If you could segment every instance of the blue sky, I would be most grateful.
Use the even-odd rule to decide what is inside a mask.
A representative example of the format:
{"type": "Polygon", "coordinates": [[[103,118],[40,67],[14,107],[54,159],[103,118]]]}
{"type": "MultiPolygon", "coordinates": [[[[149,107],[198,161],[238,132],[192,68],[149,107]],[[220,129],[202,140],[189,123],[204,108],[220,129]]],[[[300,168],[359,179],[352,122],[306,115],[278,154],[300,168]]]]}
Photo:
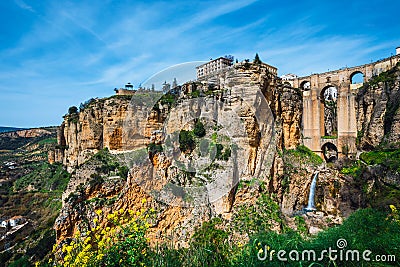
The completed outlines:
{"type": "Polygon", "coordinates": [[[240,60],[253,57],[257,51],[262,60],[277,67],[280,75],[291,72],[302,75],[362,64],[390,56],[400,44],[400,21],[398,17],[400,1],[371,0],[367,1],[277,1],[249,0],[227,1],[129,1],[95,0],[89,1],[39,0],[0,0],[0,35],[0,126],[31,127],[53,125],[59,125],[69,106],[77,105],[92,97],[104,97],[114,94],[113,89],[130,82],[136,85],[145,81],[154,74],[170,66],[185,62],[206,60],[231,53],[240,60]]]}

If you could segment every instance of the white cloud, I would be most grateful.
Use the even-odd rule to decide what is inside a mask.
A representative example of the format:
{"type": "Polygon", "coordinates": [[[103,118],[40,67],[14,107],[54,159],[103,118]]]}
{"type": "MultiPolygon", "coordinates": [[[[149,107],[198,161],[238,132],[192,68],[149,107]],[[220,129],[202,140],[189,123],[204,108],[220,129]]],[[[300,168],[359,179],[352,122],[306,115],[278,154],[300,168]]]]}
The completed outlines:
{"type": "Polygon", "coordinates": [[[25,10],[27,10],[34,13],[36,12],[32,7],[27,4],[22,0],[14,0],[15,3],[21,8],[25,10]]]}

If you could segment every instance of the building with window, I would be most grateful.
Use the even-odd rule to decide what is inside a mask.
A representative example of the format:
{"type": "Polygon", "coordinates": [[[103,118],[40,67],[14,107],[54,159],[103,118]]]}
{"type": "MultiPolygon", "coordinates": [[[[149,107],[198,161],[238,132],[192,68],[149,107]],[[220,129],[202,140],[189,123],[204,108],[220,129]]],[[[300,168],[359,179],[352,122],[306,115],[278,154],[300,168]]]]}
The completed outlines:
{"type": "Polygon", "coordinates": [[[196,66],[197,75],[197,79],[200,79],[209,75],[217,72],[232,66],[233,62],[233,57],[231,56],[226,56],[224,57],[220,57],[216,59],[210,61],[197,67],[196,66]]]}

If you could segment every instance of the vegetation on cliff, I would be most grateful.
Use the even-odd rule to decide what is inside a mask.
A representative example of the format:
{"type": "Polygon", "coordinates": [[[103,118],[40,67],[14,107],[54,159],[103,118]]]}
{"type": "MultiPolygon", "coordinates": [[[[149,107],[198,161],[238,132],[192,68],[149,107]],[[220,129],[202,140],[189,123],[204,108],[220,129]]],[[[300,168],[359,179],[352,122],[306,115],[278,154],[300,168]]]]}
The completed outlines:
{"type": "MultiPolygon", "coordinates": [[[[194,233],[189,243],[189,247],[177,249],[167,242],[151,248],[145,236],[155,211],[144,207],[137,211],[130,210],[126,211],[120,210],[108,215],[106,225],[99,225],[99,217],[103,216],[101,210],[96,211],[97,216],[93,221],[93,227],[85,233],[78,233],[74,238],[63,244],[61,250],[55,255],[55,266],[208,266],[270,266],[284,266],[288,264],[296,266],[311,266],[315,264],[319,266],[359,266],[360,261],[355,256],[347,260],[337,257],[331,258],[323,251],[329,248],[337,249],[338,240],[346,241],[346,250],[356,250],[360,251],[359,258],[366,249],[372,252],[368,255],[371,259],[378,255],[384,255],[388,257],[387,265],[383,261],[381,266],[388,266],[394,263],[394,258],[389,258],[390,254],[396,258],[400,257],[400,236],[396,233],[400,232],[400,214],[394,206],[384,211],[370,209],[360,210],[351,215],[341,226],[328,229],[315,236],[304,235],[301,228],[294,230],[285,225],[280,233],[271,230],[270,225],[261,223],[274,221],[278,221],[284,224],[279,214],[279,206],[269,204],[270,212],[277,215],[260,214],[258,210],[248,210],[244,217],[235,218],[242,222],[241,229],[245,232],[251,233],[249,242],[243,244],[241,240],[234,240],[230,238],[234,233],[229,230],[224,230],[224,221],[218,218],[205,222],[194,233]],[[281,250],[285,251],[287,255],[279,254],[287,261],[283,261],[271,250],[277,251],[281,250]],[[255,224],[248,222],[253,216],[260,217],[261,221],[255,224]],[[302,254],[302,251],[315,250],[315,254],[302,254]],[[371,231],[375,233],[374,239],[369,235],[371,231]],[[289,256],[290,251],[297,251],[289,256]]],[[[362,266],[375,266],[375,262],[364,262],[362,266]]],[[[262,195],[263,200],[272,203],[268,196],[262,195]]],[[[53,258],[48,262],[53,264],[53,258]]],[[[47,266],[46,262],[40,266],[47,266]]],[[[56,245],[53,251],[57,251],[56,245]]]]}
{"type": "MultiPolygon", "coordinates": [[[[247,133],[252,139],[248,149],[245,141],[240,149],[231,144],[232,139],[220,131],[223,126],[203,119],[195,119],[182,126],[182,117],[171,121],[182,127],[174,128],[181,153],[175,157],[174,166],[170,168],[168,142],[162,143],[162,131],[158,130],[173,112],[172,108],[182,104],[184,114],[205,111],[195,105],[183,106],[201,95],[212,101],[221,100],[221,106],[213,105],[215,115],[243,105],[243,99],[231,96],[231,90],[245,81],[245,77],[230,77],[232,86],[191,83],[178,88],[180,92],[169,92],[153,102],[154,98],[149,93],[139,94],[132,102],[134,109],[146,103],[155,104],[150,116],[132,117],[138,126],[149,130],[142,136],[143,146],[131,153],[131,161],[150,157],[152,165],[133,166],[129,177],[127,166],[105,148],[124,150],[119,145],[112,148],[111,143],[123,143],[123,132],[119,127],[124,121],[130,96],[115,96],[105,99],[95,99],[81,105],[80,112],[87,112],[80,117],[76,107],[66,116],[64,125],[75,122],[62,140],[77,140],[64,158],[68,163],[68,153],[74,153],[74,179],[69,185],[63,208],[55,225],[59,242],[54,251],[57,255],[50,264],[65,266],[262,266],[268,263],[272,266],[286,266],[288,262],[279,261],[276,257],[260,260],[257,256],[265,254],[265,250],[316,250],[317,254],[330,247],[335,248],[339,238],[346,238],[349,249],[370,250],[375,254],[391,254],[399,257],[398,237],[388,240],[399,231],[399,215],[398,211],[400,195],[398,190],[399,152],[393,148],[370,151],[362,154],[359,161],[346,160],[344,166],[329,164],[323,168],[323,159],[306,147],[300,144],[301,96],[287,86],[284,93],[279,86],[270,88],[276,81],[261,76],[260,60],[257,54],[254,63],[245,62],[244,69],[253,74],[252,81],[245,87],[248,93],[266,85],[266,98],[281,107],[274,109],[277,126],[283,129],[277,145],[272,171],[263,173],[263,180],[244,175],[222,198],[203,207],[170,207],[157,199],[146,205],[146,190],[134,183],[136,178],[151,188],[151,198],[157,195],[160,180],[180,200],[190,203],[191,197],[181,187],[206,187],[215,173],[228,176],[224,169],[232,158],[244,157],[246,175],[264,167],[256,161],[266,161],[259,146],[266,140],[260,140],[260,121],[256,122],[251,110],[241,109],[240,118],[245,124],[247,133]],[[370,207],[353,213],[342,225],[329,228],[342,222],[340,204],[353,204],[342,191],[345,187],[362,190],[354,209],[370,207]],[[315,194],[317,211],[307,215],[303,209],[310,194],[312,173],[320,174],[315,194]],[[207,167],[196,173],[191,163],[207,159],[207,167]],[[149,173],[156,173],[158,181],[154,179],[149,173]],[[324,224],[314,224],[314,220],[324,221],[324,224]],[[286,97],[279,98],[271,94],[282,94],[286,97]],[[113,112],[117,110],[122,111],[117,117],[113,112]],[[85,115],[91,118],[86,124],[85,115]],[[80,129],[86,125],[86,133],[80,129]],[[254,83],[265,78],[259,85],[254,83]],[[378,233],[372,238],[370,232],[378,233]],[[114,141],[105,144],[109,138],[114,141]],[[176,230],[178,238],[172,235],[176,230]],[[184,165],[187,158],[190,164],[184,165]]],[[[343,262],[325,256],[318,260],[289,260],[290,265],[311,266],[358,266],[358,262],[343,262]]],[[[20,189],[27,188],[30,177],[41,175],[46,165],[31,174],[24,175],[15,186],[20,189]]],[[[43,184],[47,190],[53,189],[53,177],[59,177],[55,164],[54,169],[43,184]]],[[[382,74],[376,83],[370,82],[371,86],[391,84],[391,74],[382,74]]],[[[392,100],[385,112],[394,116],[398,108],[392,100]]],[[[364,137],[360,132],[359,141],[364,137]]],[[[27,258],[16,259],[22,262],[27,258]]]]}
{"type": "Polygon", "coordinates": [[[376,149],[389,144],[395,147],[399,148],[398,140],[400,136],[399,127],[399,122],[400,92],[398,82],[400,78],[400,62],[392,68],[373,77],[358,90],[356,98],[357,104],[357,112],[356,110],[358,124],[357,145],[359,149],[368,150],[376,149]]]}
{"type": "Polygon", "coordinates": [[[57,163],[52,165],[47,162],[42,162],[32,166],[33,171],[15,181],[13,190],[17,192],[27,190],[28,187],[41,192],[57,191],[62,193],[66,188],[70,178],[70,173],[66,172],[64,168],[61,164],[57,163]]]}
{"type": "Polygon", "coordinates": [[[400,205],[400,187],[397,180],[400,174],[400,149],[378,149],[368,152],[360,153],[360,160],[350,161],[345,164],[341,169],[341,173],[352,178],[351,182],[353,187],[362,189],[362,206],[367,207],[383,207],[391,204],[400,205]]]}

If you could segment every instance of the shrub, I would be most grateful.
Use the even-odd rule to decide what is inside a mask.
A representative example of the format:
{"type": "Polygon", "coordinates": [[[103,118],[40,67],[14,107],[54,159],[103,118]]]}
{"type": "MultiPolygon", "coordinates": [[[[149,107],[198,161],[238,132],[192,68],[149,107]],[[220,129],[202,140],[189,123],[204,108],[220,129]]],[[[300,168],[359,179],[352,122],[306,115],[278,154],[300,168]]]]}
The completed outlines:
{"type": "Polygon", "coordinates": [[[257,200],[256,205],[244,205],[239,208],[238,212],[235,216],[234,223],[235,229],[242,233],[246,233],[250,235],[261,232],[268,231],[273,226],[279,225],[279,227],[283,226],[283,221],[281,217],[280,207],[271,197],[265,194],[261,194],[257,200]]]}
{"type": "Polygon", "coordinates": [[[216,156],[215,154],[216,159],[220,159],[218,160],[222,159],[222,152],[224,148],[225,147],[221,144],[217,143],[216,146],[216,156]]]}
{"type": "Polygon", "coordinates": [[[68,113],[69,115],[76,114],[78,112],[78,108],[75,106],[71,106],[70,108],[69,106],[68,113]]]}
{"type": "MultiPolygon", "coordinates": [[[[177,99],[177,95],[173,94],[170,90],[169,92],[165,93],[159,100],[162,105],[165,105],[172,106],[176,103],[177,99]]],[[[158,106],[157,104],[154,106],[158,106]]]]}
{"type": "Polygon", "coordinates": [[[156,154],[156,153],[164,151],[163,150],[163,149],[162,145],[153,143],[149,143],[147,147],[147,149],[148,153],[152,154],[156,154]]]}
{"type": "Polygon", "coordinates": [[[80,104],[79,110],[80,112],[84,110],[84,109],[88,107],[97,100],[93,98],[92,98],[88,100],[83,103],[80,104]]]}
{"type": "MultiPolygon", "coordinates": [[[[61,252],[56,253],[56,266],[130,266],[142,266],[146,264],[150,261],[148,254],[150,251],[145,234],[149,226],[148,220],[154,211],[152,209],[146,210],[142,208],[140,211],[128,211],[120,210],[107,215],[107,227],[101,227],[98,224],[99,218],[104,217],[101,210],[96,211],[97,217],[93,221],[93,228],[82,234],[78,232],[70,243],[62,245],[61,252]]],[[[56,252],[57,248],[55,245],[52,252],[56,252]]],[[[147,202],[143,198],[142,203],[147,202]]]]}
{"type": "Polygon", "coordinates": [[[298,162],[296,163],[301,162],[310,163],[314,165],[319,165],[323,163],[323,161],[321,157],[320,157],[304,145],[300,145],[295,149],[285,150],[283,154],[284,158],[292,157],[293,158],[292,163],[298,162]]]}
{"type": "Polygon", "coordinates": [[[96,185],[101,185],[104,181],[103,177],[99,174],[98,173],[94,173],[90,175],[91,181],[90,179],[89,184],[93,187],[98,186],[96,185]]]}
{"type": "Polygon", "coordinates": [[[122,177],[120,178],[126,179],[128,177],[129,169],[127,166],[121,166],[119,167],[118,168],[118,176],[122,177]]]}
{"type": "MultiPolygon", "coordinates": [[[[116,157],[111,154],[110,153],[106,147],[105,149],[101,150],[93,156],[91,160],[95,161],[94,165],[98,165],[98,167],[96,167],[96,171],[103,174],[110,175],[111,171],[117,173],[120,177],[125,178],[127,177],[128,169],[126,166],[120,164],[120,163],[116,158],[116,157]]],[[[140,153],[140,156],[144,156],[144,154],[140,153]]],[[[133,156],[129,158],[133,159],[135,157],[133,156]]]]}
{"type": "Polygon", "coordinates": [[[193,137],[193,133],[191,131],[181,130],[179,134],[179,138],[180,150],[185,153],[188,154],[189,154],[195,149],[196,145],[195,141],[193,137]]]}
{"type": "Polygon", "coordinates": [[[184,259],[183,266],[197,266],[201,265],[206,266],[225,266],[229,265],[229,254],[230,249],[226,241],[227,241],[229,234],[225,231],[218,228],[222,224],[222,220],[218,218],[215,218],[208,222],[204,222],[202,226],[196,230],[197,231],[193,234],[188,253],[191,257],[184,259]]]}
{"type": "Polygon", "coordinates": [[[191,92],[190,96],[193,98],[198,98],[200,95],[200,91],[199,90],[195,90],[191,92]]]}
{"type": "Polygon", "coordinates": [[[361,174],[363,169],[362,164],[361,166],[360,162],[354,162],[353,164],[348,167],[344,167],[341,169],[341,173],[347,175],[353,176],[355,178],[360,177],[361,174]]]}
{"type": "Polygon", "coordinates": [[[22,256],[22,257],[16,260],[8,265],[10,267],[29,267],[33,266],[30,262],[28,257],[26,256],[22,256]]]}
{"type": "Polygon", "coordinates": [[[193,131],[194,135],[195,135],[200,138],[205,136],[206,135],[206,131],[204,127],[204,124],[200,121],[198,120],[195,124],[194,130],[193,131]]]}
{"type": "Polygon", "coordinates": [[[226,148],[223,153],[221,157],[221,159],[225,160],[225,161],[229,160],[229,159],[231,156],[231,150],[230,148],[226,148]]]}
{"type": "Polygon", "coordinates": [[[360,155],[360,159],[364,161],[368,164],[370,165],[379,164],[384,166],[390,169],[395,171],[400,172],[400,150],[396,150],[392,151],[388,150],[380,150],[382,151],[377,151],[365,152],[360,155]]]}

